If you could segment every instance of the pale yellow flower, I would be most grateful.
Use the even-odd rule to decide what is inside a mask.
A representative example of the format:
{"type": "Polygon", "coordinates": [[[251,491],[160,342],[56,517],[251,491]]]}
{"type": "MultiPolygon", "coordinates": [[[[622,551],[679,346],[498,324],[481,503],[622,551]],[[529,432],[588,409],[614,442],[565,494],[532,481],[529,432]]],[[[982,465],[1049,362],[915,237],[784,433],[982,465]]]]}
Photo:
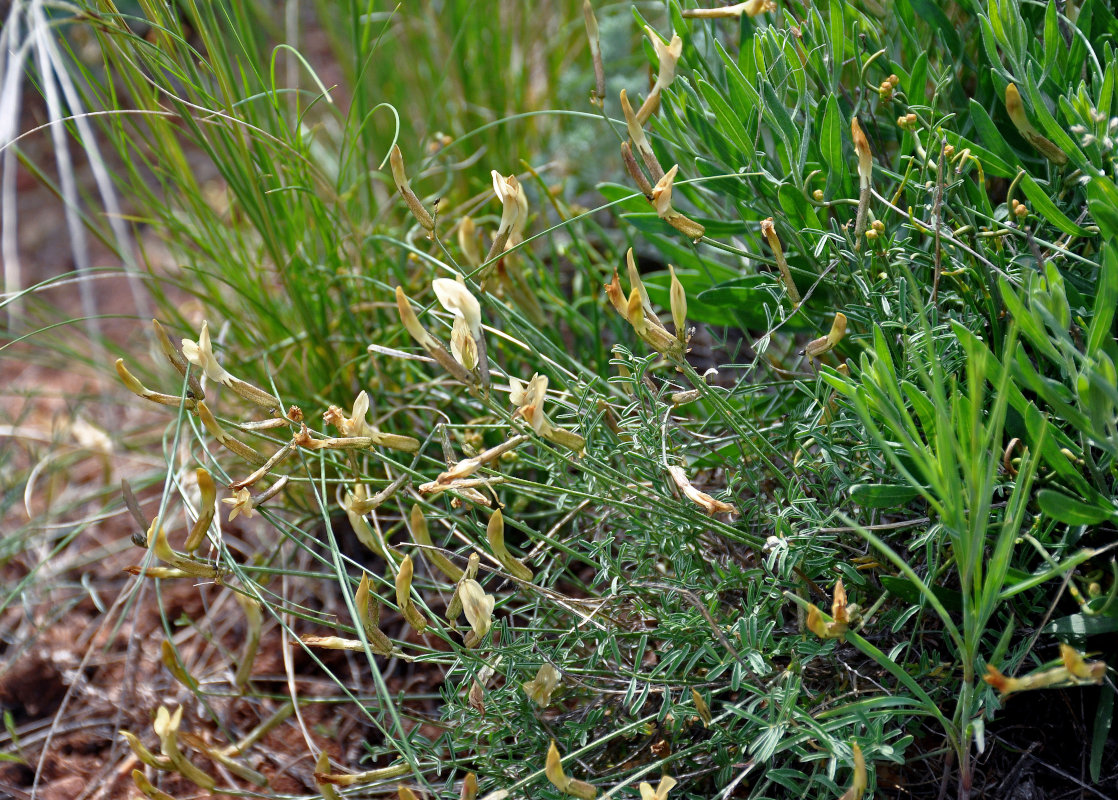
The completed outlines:
{"type": "Polygon", "coordinates": [[[466,320],[461,317],[456,317],[453,324],[450,343],[451,354],[456,361],[468,370],[474,370],[479,362],[478,341],[472,333],[466,320]]]}
{"type": "Polygon", "coordinates": [[[432,287],[439,302],[445,309],[456,317],[464,319],[475,338],[481,338],[481,311],[479,302],[463,284],[455,280],[446,278],[439,278],[432,281],[432,287]]]}
{"type": "Polygon", "coordinates": [[[480,642],[489,630],[492,623],[492,615],[496,599],[491,595],[485,593],[483,588],[476,580],[463,579],[458,588],[464,612],[473,632],[476,642],[480,642]]]}
{"type": "Polygon", "coordinates": [[[207,378],[219,383],[226,383],[232,376],[219,364],[213,352],[207,322],[203,320],[198,342],[182,338],[182,348],[183,354],[190,363],[201,369],[207,378]]]}
{"type": "Polygon", "coordinates": [[[544,435],[544,431],[551,426],[543,410],[543,402],[545,398],[548,386],[548,377],[537,374],[533,375],[532,379],[525,383],[514,377],[510,377],[510,401],[518,407],[518,412],[532,427],[537,434],[544,435]]]}
{"type": "Polygon", "coordinates": [[[507,177],[501,176],[496,170],[492,170],[491,174],[494,191],[498,199],[502,204],[502,218],[498,228],[497,237],[508,236],[510,244],[516,244],[516,238],[522,234],[527,222],[528,206],[526,196],[522,187],[515,175],[511,175],[507,177]]]}
{"type": "Polygon", "coordinates": [[[541,708],[545,708],[550,704],[551,696],[559,684],[560,674],[556,668],[549,663],[545,663],[539,669],[534,679],[522,684],[522,688],[531,700],[541,708]]]}
{"type": "Polygon", "coordinates": [[[639,789],[642,800],[666,800],[668,793],[678,782],[671,776],[664,776],[659,782],[655,790],[646,782],[640,782],[639,789]]]}

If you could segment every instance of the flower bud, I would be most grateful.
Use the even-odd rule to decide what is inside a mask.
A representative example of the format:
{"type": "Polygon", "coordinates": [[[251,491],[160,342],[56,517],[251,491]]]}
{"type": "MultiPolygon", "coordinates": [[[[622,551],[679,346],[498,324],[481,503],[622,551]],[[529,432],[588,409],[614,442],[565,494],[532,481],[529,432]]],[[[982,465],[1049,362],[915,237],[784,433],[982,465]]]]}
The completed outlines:
{"type": "Polygon", "coordinates": [[[435,226],[434,220],[431,215],[422,204],[411,188],[405,170],[401,151],[398,145],[394,144],[390,153],[390,162],[393,179],[404,201],[413,215],[423,228],[429,231],[433,231],[435,226]]]}
{"type": "Polygon", "coordinates": [[[566,775],[563,770],[561,757],[554,741],[552,739],[546,758],[545,773],[547,778],[561,793],[573,795],[581,800],[594,800],[597,794],[596,787],[586,782],[574,779],[566,775]]]}

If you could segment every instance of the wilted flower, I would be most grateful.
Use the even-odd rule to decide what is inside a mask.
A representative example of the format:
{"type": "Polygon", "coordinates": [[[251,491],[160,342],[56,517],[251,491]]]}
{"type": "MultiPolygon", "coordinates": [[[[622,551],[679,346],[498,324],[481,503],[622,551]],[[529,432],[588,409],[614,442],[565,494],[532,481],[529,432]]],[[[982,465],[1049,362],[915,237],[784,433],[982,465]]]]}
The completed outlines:
{"type": "Polygon", "coordinates": [[[254,505],[252,496],[250,490],[246,488],[242,488],[237,490],[233,493],[233,497],[223,499],[221,503],[231,506],[230,512],[228,518],[230,522],[240,515],[249,518],[254,517],[254,505]]]}
{"type": "Polygon", "coordinates": [[[776,4],[771,0],[748,0],[735,5],[710,8],[684,9],[681,14],[685,18],[725,18],[746,16],[755,17],[761,13],[774,10],[776,4]]]}
{"type": "Polygon", "coordinates": [[[527,225],[528,207],[527,198],[522,186],[514,175],[506,177],[500,175],[496,170],[492,170],[491,175],[495,195],[502,204],[502,217],[490,251],[486,260],[491,260],[508,248],[517,244],[523,237],[523,231],[527,225]]]}
{"type": "MultiPolygon", "coordinates": [[[[677,321],[677,337],[670,334],[653,311],[630,248],[627,252],[626,258],[631,291],[628,297],[624,296],[616,270],[611,283],[604,286],[607,296],[614,308],[633,327],[634,332],[657,351],[675,358],[683,357],[686,335],[681,336],[677,321]]],[[[682,311],[685,315],[685,295],[681,304],[676,294],[683,292],[680,284],[677,291],[674,287],[671,291],[673,322],[682,311]]]]}
{"type": "Polygon", "coordinates": [[[461,318],[466,322],[475,338],[481,339],[481,313],[480,304],[464,284],[452,279],[444,278],[439,278],[432,281],[432,287],[439,302],[445,309],[456,317],[461,318]]]}
{"type": "Polygon", "coordinates": [[[401,287],[397,285],[396,290],[397,309],[402,323],[410,335],[445,369],[457,379],[468,385],[477,384],[477,377],[467,369],[449,353],[441,342],[424,328],[411,306],[410,300],[401,287]]]}
{"type": "Polygon", "coordinates": [[[773,218],[771,217],[761,221],[760,227],[762,233],[772,250],[781,274],[782,281],[791,300],[798,306],[801,298],[794,282],[784,254],[782,244],[777,234],[773,218]]]}
{"type": "Polygon", "coordinates": [[[324,415],[324,420],[329,424],[334,425],[343,436],[348,437],[368,436],[372,428],[365,420],[370,406],[369,397],[366,391],[362,390],[355,398],[350,416],[346,417],[337,406],[331,406],[324,415]]]}
{"type": "Polygon", "coordinates": [[[1062,665],[1057,667],[1033,673],[1022,678],[1008,677],[991,664],[987,664],[987,675],[983,676],[985,681],[996,689],[1003,697],[1012,693],[1069,684],[1074,685],[1099,684],[1104,680],[1107,670],[1107,663],[1100,661],[1086,662],[1078,651],[1066,644],[1059,643],[1062,665]]]}
{"type": "Polygon", "coordinates": [[[807,345],[802,353],[813,359],[818,357],[830,351],[841,341],[845,334],[847,326],[847,317],[841,312],[837,312],[833,321],[831,329],[827,335],[814,340],[807,345]]]}
{"type": "Polygon", "coordinates": [[[410,556],[405,556],[401,562],[395,579],[396,599],[401,612],[407,621],[418,633],[422,634],[428,623],[426,619],[415,605],[411,598],[411,588],[413,576],[413,564],[410,556]]]}
{"type": "Polygon", "coordinates": [[[1005,103],[1007,112],[1015,126],[1024,138],[1028,140],[1032,146],[1048,159],[1057,165],[1063,165],[1067,163],[1068,157],[1061,148],[1045,137],[1032,125],[1027,116],[1019,91],[1014,83],[1008,83],[1005,92],[1005,103]]]}
{"type": "Polygon", "coordinates": [[[475,268],[481,264],[481,255],[478,250],[477,231],[476,225],[470,216],[464,216],[459,223],[457,230],[457,240],[465,262],[475,268]]]}
{"type": "Polygon", "coordinates": [[[483,345],[480,303],[461,282],[440,277],[432,282],[432,287],[441,305],[455,317],[451,338],[451,355],[468,370],[473,370],[478,364],[480,356],[479,351],[483,345]]]}
{"type": "Polygon", "coordinates": [[[160,739],[162,752],[170,761],[175,771],[205,790],[213,789],[216,784],[215,779],[192,763],[179,749],[177,738],[183,710],[181,705],[172,713],[162,704],[157,710],[153,728],[160,739]]]}
{"type": "Polygon", "coordinates": [[[584,20],[596,79],[595,91],[590,102],[602,108],[604,96],[605,83],[604,68],[600,46],[599,27],[590,0],[583,0],[583,7],[584,20]]]}
{"type": "Polygon", "coordinates": [[[207,322],[203,321],[198,342],[182,338],[182,353],[191,364],[200,368],[208,379],[218,382],[228,387],[242,397],[265,408],[276,408],[278,404],[273,396],[261,389],[233,376],[220,365],[213,353],[207,322]]]}
{"type": "Polygon", "coordinates": [[[852,784],[838,800],[861,800],[867,787],[867,776],[864,758],[861,749],[857,743],[852,743],[853,767],[853,771],[852,784]]]}
{"type": "Polygon", "coordinates": [[[669,265],[670,279],[670,288],[669,293],[670,307],[677,340],[684,346],[687,340],[686,324],[687,306],[686,292],[682,284],[678,279],[673,265],[669,265]]]}
{"type": "Polygon", "coordinates": [[[809,629],[822,639],[843,638],[848,628],[850,620],[850,614],[843,582],[840,577],[837,581],[834,589],[831,620],[825,620],[821,611],[813,604],[809,607],[806,624],[809,629]]]}
{"type": "Polygon", "coordinates": [[[645,30],[650,40],[659,62],[658,76],[647,97],[636,115],[639,122],[643,125],[657,109],[660,104],[662,90],[667,88],[674,81],[677,65],[682,53],[683,42],[677,34],[673,34],[671,41],[666,45],[651,27],[646,26],[645,30]]]}
{"type": "Polygon", "coordinates": [[[510,400],[518,407],[516,413],[526,420],[537,434],[547,440],[580,453],[585,449],[585,439],[570,431],[554,426],[542,408],[548,385],[547,376],[536,374],[526,383],[510,376],[510,400]]]}
{"type": "Polygon", "coordinates": [[[675,165],[652,187],[652,202],[659,217],[692,240],[698,240],[704,235],[705,229],[701,224],[690,219],[672,207],[672,194],[673,182],[679,166],[675,165]]]}
{"type": "Polygon", "coordinates": [[[547,419],[542,412],[542,406],[549,382],[547,376],[536,373],[526,384],[515,377],[510,377],[510,401],[517,406],[519,412],[537,433],[541,433],[547,419]]]}
{"type": "Polygon", "coordinates": [[[736,513],[736,509],[733,505],[717,500],[708,494],[699,490],[692,485],[682,467],[670,466],[668,471],[674,482],[681,492],[690,500],[701,508],[708,514],[712,515],[716,513],[736,513]]]}
{"type": "MultiPolygon", "coordinates": [[[[628,100],[626,90],[620,90],[620,103],[626,120],[627,130],[635,148],[640,155],[654,182],[663,178],[664,172],[647,139],[641,122],[628,100]]],[[[646,181],[634,161],[632,165],[627,164],[627,168],[647,196],[651,196],[651,188],[645,190],[646,181]]]]}
{"type": "Polygon", "coordinates": [[[851,130],[853,142],[858,159],[858,169],[860,192],[854,235],[857,240],[865,230],[868,217],[868,209],[871,195],[872,177],[872,156],[868,140],[861,127],[858,119],[855,115],[851,120],[851,130]]]}
{"type": "Polygon", "coordinates": [[[500,509],[495,509],[487,525],[487,540],[494,555],[497,559],[509,572],[514,578],[529,583],[534,577],[532,570],[513,556],[508,550],[504,541],[504,530],[503,515],[500,509]]]}

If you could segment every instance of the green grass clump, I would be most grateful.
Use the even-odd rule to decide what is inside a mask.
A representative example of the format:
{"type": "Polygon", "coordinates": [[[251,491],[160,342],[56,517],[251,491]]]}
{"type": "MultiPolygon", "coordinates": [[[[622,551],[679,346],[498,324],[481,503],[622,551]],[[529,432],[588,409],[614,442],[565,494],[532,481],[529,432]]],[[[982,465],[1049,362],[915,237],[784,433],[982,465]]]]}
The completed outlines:
{"type": "MultiPolygon", "coordinates": [[[[629,793],[671,775],[673,797],[856,797],[877,792],[880,767],[946,762],[958,797],[982,796],[974,761],[990,748],[1007,694],[1103,683],[1086,750],[1091,780],[1102,779],[1113,705],[1111,632],[1117,629],[1118,405],[1114,312],[1118,302],[1117,21],[1104,2],[1086,2],[1072,18],[1053,3],[746,3],[728,18],[697,15],[694,2],[597,6],[595,23],[572,1],[538,10],[458,1],[380,13],[355,4],[320,20],[344,84],[334,89],[282,28],[252,4],[90,9],[83,21],[104,61],[73,61],[90,103],[143,112],[104,117],[102,130],[121,158],[120,183],[183,264],[177,275],[153,275],[161,321],[178,333],[121,366],[132,391],[172,406],[160,518],[141,518],[152,554],[140,577],[214,580],[241,601],[248,625],[242,650],[213,635],[202,675],[168,649],[164,662],[206,709],[231,694],[279,703],[252,668],[262,630],[282,633],[329,681],[313,700],[340,706],[368,728],[362,762],[317,761],[316,787],[409,785],[431,797],[629,793]],[[231,510],[264,517],[266,533],[234,538],[205,489],[212,477],[231,510]],[[188,549],[170,520],[180,497],[202,546],[188,549]],[[194,178],[199,159],[220,176],[210,185],[194,178]],[[605,67],[599,85],[587,29],[605,67]]],[[[178,721],[162,711],[151,768],[193,774],[168,752],[178,721]]]]}

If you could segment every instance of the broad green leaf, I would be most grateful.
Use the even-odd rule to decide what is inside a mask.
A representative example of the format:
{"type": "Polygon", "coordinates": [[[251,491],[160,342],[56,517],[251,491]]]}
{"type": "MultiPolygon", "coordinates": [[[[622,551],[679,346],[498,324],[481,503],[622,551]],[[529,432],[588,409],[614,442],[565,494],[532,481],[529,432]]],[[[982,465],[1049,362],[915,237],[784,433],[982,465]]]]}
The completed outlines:
{"type": "Polygon", "coordinates": [[[1039,492],[1037,497],[1040,508],[1047,515],[1053,519],[1071,525],[1089,525],[1101,523],[1114,515],[1114,509],[1085,503],[1080,500],[1051,489],[1044,489],[1039,492]]]}
{"type": "Polygon", "coordinates": [[[1014,164],[1019,160],[997,126],[984,108],[972,98],[969,102],[969,109],[970,117],[981,137],[983,144],[1008,164],[1014,164]]]}
{"type": "Polygon", "coordinates": [[[1029,174],[1025,172],[1022,176],[1019,184],[1032,205],[1032,210],[1063,232],[1074,236],[1088,236],[1092,235],[1090,231],[1074,222],[1061,211],[1029,174]]]}
{"type": "MultiPolygon", "coordinates": [[[[899,598],[915,605],[922,604],[924,596],[920,589],[910,579],[887,575],[880,575],[879,579],[883,587],[890,593],[899,598]]],[[[962,610],[962,595],[957,591],[933,585],[930,590],[947,610],[958,612],[962,610]]]]}
{"type": "Polygon", "coordinates": [[[1118,190],[1113,182],[1102,176],[1097,176],[1091,180],[1087,188],[1088,204],[1091,215],[1098,226],[1103,237],[1112,241],[1118,240],[1118,190]]]}
{"type": "Polygon", "coordinates": [[[1118,617],[1107,614],[1098,614],[1092,615],[1077,613],[1053,621],[1043,629],[1045,633],[1065,637],[1084,637],[1118,631],[1118,617]]]}
{"type": "Polygon", "coordinates": [[[920,491],[910,486],[890,484],[856,484],[851,487],[850,492],[851,501],[863,507],[876,509],[901,507],[920,496],[920,491]]]}
{"type": "Polygon", "coordinates": [[[938,3],[931,0],[910,0],[917,17],[937,30],[948,50],[954,53],[960,50],[960,39],[954,25],[948,18],[938,3]]]}
{"type": "Polygon", "coordinates": [[[1097,707],[1093,731],[1089,767],[1092,782],[1098,783],[1101,777],[1101,762],[1112,724],[1115,698],[1115,690],[1113,684],[1107,684],[1102,689],[1097,707]]]}
{"type": "Polygon", "coordinates": [[[1111,335],[1111,330],[1118,302],[1118,244],[1112,239],[1102,248],[1093,314],[1088,330],[1086,346],[1086,354],[1091,354],[1098,350],[1111,335]]]}
{"type": "Polygon", "coordinates": [[[910,104],[918,105],[925,104],[928,56],[926,51],[920,53],[913,66],[907,83],[901,84],[910,104]]]}
{"type": "Polygon", "coordinates": [[[846,164],[842,154],[842,123],[841,114],[836,96],[832,95],[828,98],[820,133],[820,148],[823,162],[827,169],[827,176],[826,192],[829,197],[838,186],[842,185],[846,164]]]}
{"type": "Polygon", "coordinates": [[[832,100],[835,92],[839,91],[842,68],[845,57],[844,12],[845,3],[841,0],[830,0],[828,8],[828,18],[830,38],[831,84],[832,100]]]}
{"type": "MultiPolygon", "coordinates": [[[[781,320],[780,308],[784,291],[777,278],[769,275],[756,275],[736,278],[719,284],[699,293],[697,300],[709,306],[729,310],[743,327],[753,330],[765,330],[781,320]]],[[[807,328],[810,324],[802,311],[797,311],[784,326],[791,329],[807,328]]]]}

